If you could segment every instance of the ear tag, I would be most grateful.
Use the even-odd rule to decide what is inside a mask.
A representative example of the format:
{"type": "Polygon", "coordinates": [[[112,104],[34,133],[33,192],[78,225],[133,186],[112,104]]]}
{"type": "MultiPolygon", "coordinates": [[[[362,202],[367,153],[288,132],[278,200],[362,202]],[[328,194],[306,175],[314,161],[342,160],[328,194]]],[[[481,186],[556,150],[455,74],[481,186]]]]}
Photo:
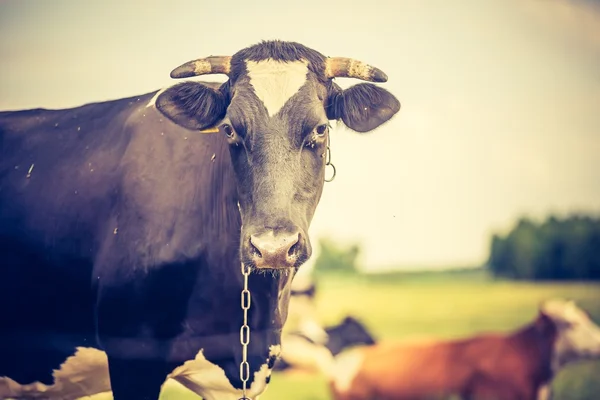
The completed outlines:
{"type": "Polygon", "coordinates": [[[214,127],[206,129],[198,131],[198,133],[205,134],[217,133],[219,132],[219,128],[215,127],[214,127]]]}

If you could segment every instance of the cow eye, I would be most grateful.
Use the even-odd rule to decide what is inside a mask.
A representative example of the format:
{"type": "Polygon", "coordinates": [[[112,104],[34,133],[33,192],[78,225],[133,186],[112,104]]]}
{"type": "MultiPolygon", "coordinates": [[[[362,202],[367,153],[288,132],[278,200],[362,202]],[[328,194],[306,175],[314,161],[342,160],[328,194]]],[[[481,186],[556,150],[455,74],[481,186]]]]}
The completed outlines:
{"type": "Polygon", "coordinates": [[[327,124],[323,124],[318,126],[317,125],[316,132],[318,136],[324,136],[328,129],[328,125],[327,124]]]}
{"type": "Polygon", "coordinates": [[[234,136],[234,132],[233,128],[229,125],[228,124],[224,124],[222,127],[223,130],[228,138],[232,138],[234,136]]]}

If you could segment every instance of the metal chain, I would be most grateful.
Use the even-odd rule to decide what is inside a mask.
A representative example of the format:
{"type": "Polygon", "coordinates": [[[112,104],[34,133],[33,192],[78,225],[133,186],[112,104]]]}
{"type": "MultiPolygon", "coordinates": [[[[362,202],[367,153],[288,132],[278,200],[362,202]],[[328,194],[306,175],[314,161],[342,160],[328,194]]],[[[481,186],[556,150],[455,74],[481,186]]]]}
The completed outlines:
{"type": "Polygon", "coordinates": [[[336,175],[336,170],[335,165],[331,163],[331,159],[330,142],[330,136],[328,135],[327,139],[326,160],[325,166],[331,166],[333,170],[333,174],[329,180],[325,178],[325,182],[332,182],[334,179],[336,175]]]}
{"type": "Polygon", "coordinates": [[[242,360],[240,364],[240,378],[242,382],[242,393],[243,397],[238,400],[251,400],[246,396],[247,388],[247,382],[249,378],[250,371],[249,370],[249,364],[247,360],[247,348],[250,341],[250,329],[248,323],[248,313],[251,303],[251,295],[248,289],[248,279],[250,272],[250,268],[247,267],[241,262],[241,269],[244,279],[244,285],[241,294],[241,305],[243,312],[243,324],[240,329],[240,342],[242,345],[242,360]]]}
{"type": "MultiPolygon", "coordinates": [[[[243,312],[243,324],[240,329],[240,342],[242,345],[242,360],[240,364],[240,379],[242,382],[242,395],[243,397],[238,400],[250,400],[247,396],[247,382],[249,379],[249,364],[247,360],[247,350],[250,339],[250,329],[248,323],[248,311],[251,305],[251,295],[248,286],[248,278],[251,270],[242,263],[241,262],[241,269],[244,279],[244,285],[241,294],[241,305],[243,312]]],[[[331,162],[331,154],[328,136],[326,159],[326,167],[330,165],[333,169],[333,176],[329,179],[325,179],[326,182],[332,182],[336,175],[336,168],[331,162]]]]}
{"type": "MultiPolygon", "coordinates": [[[[240,364],[240,379],[242,382],[242,395],[243,397],[238,400],[250,400],[247,396],[247,382],[249,379],[249,364],[247,360],[247,348],[250,341],[250,329],[248,323],[248,313],[251,303],[251,295],[248,289],[248,278],[251,270],[242,263],[241,264],[241,269],[244,279],[244,285],[241,294],[241,305],[243,312],[243,324],[240,329],[240,342],[242,345],[242,360],[240,364]]],[[[332,182],[336,175],[336,169],[334,165],[331,161],[331,153],[329,143],[330,139],[328,135],[326,155],[326,167],[331,166],[333,170],[333,176],[329,179],[325,179],[326,182],[332,182]]]]}

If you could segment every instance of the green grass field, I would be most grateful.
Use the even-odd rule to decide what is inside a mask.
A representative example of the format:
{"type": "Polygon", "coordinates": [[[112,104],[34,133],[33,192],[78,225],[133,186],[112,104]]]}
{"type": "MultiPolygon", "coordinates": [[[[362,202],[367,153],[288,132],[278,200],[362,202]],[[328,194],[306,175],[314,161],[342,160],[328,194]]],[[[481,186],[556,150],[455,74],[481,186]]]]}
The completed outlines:
{"type": "MultiPolygon", "coordinates": [[[[591,314],[595,321],[600,321],[600,284],[582,283],[546,283],[536,284],[520,282],[491,280],[483,271],[465,271],[450,273],[406,274],[394,274],[372,277],[326,276],[319,280],[318,307],[322,321],[326,324],[336,323],[349,313],[361,318],[378,338],[387,339],[421,336],[445,338],[453,338],[485,331],[510,331],[530,321],[536,316],[538,302],[549,297],[558,296],[574,299],[591,314]]],[[[600,361],[570,365],[558,375],[554,382],[555,400],[600,400],[600,361]]],[[[261,400],[330,400],[326,383],[322,377],[301,375],[287,376],[282,373],[276,373],[261,400]]],[[[200,398],[182,387],[167,385],[160,400],[191,400],[200,398]]]]}

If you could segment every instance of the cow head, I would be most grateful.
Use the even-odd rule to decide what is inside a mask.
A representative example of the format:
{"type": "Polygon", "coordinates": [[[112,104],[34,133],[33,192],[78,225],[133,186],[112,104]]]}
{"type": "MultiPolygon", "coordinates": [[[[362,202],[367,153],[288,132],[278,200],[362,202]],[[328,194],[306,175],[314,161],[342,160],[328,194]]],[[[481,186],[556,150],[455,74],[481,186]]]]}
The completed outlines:
{"type": "Polygon", "coordinates": [[[218,88],[201,83],[188,81],[171,87],[157,97],[156,106],[164,115],[182,127],[222,135],[229,144],[231,159],[236,177],[242,224],[240,252],[242,261],[247,265],[264,270],[298,267],[312,254],[307,232],[322,192],[330,121],[341,119],[347,127],[358,132],[371,131],[390,119],[400,108],[400,102],[387,91],[371,83],[362,83],[343,90],[332,81],[336,77],[347,77],[376,82],[384,82],[388,79],[382,71],[355,60],[344,58],[328,58],[313,50],[293,42],[269,41],[252,46],[227,57],[210,57],[189,62],[171,71],[172,78],[182,78],[206,74],[224,73],[230,78],[218,88]]]}
{"type": "Polygon", "coordinates": [[[554,356],[554,367],[560,367],[570,362],[588,358],[600,358],[600,328],[593,322],[585,311],[580,308],[572,301],[568,301],[561,299],[553,299],[543,303],[540,310],[542,317],[546,317],[551,320],[556,328],[556,338],[554,356]]]}
{"type": "Polygon", "coordinates": [[[333,355],[337,355],[343,350],[350,347],[361,345],[371,345],[375,344],[375,339],[368,330],[365,325],[355,318],[347,316],[340,324],[326,329],[329,339],[327,346],[333,355]]]}

